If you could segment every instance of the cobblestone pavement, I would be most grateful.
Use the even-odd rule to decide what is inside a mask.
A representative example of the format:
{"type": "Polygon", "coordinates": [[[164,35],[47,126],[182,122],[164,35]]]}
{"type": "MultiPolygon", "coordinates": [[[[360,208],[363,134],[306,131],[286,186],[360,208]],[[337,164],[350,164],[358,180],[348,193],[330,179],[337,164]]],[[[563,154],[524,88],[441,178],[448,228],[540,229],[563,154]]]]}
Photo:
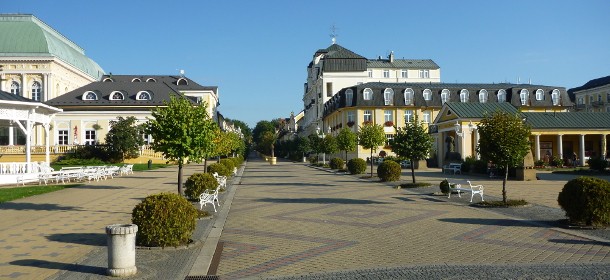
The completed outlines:
{"type": "MultiPolygon", "coordinates": [[[[429,191],[414,191],[395,189],[388,185],[359,179],[355,176],[334,174],[292,163],[280,162],[274,167],[265,162],[253,160],[248,163],[235,197],[221,237],[224,247],[218,269],[220,279],[263,278],[284,276],[288,279],[306,278],[329,279],[344,275],[346,279],[361,275],[360,279],[411,278],[469,278],[496,278],[537,278],[548,274],[552,278],[569,278],[570,273],[559,275],[559,271],[567,272],[568,268],[590,272],[573,274],[604,279],[610,263],[610,246],[607,240],[588,236],[574,231],[558,229],[543,223],[517,220],[497,212],[468,206],[469,196],[447,198],[443,196],[431,196],[429,191]]],[[[550,200],[544,195],[529,195],[527,200],[545,205],[556,199],[558,185],[560,190],[564,183],[532,182],[510,182],[513,192],[521,193],[528,187],[550,194],[555,197],[550,200]]],[[[437,183],[446,176],[454,180],[464,180],[466,176],[456,175],[443,175],[433,170],[429,172],[420,172],[419,179],[437,183]]],[[[493,185],[498,181],[478,178],[477,183],[483,183],[491,197],[496,195],[493,185]]]]}

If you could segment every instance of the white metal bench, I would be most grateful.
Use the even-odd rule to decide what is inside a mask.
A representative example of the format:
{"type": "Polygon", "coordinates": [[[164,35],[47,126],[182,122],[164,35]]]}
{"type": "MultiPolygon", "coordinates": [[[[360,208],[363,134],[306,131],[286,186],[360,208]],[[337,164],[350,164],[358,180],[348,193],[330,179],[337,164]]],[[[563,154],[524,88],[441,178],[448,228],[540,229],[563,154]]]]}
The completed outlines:
{"type": "Polygon", "coordinates": [[[469,183],[469,188],[463,188],[460,184],[450,183],[450,186],[454,186],[455,187],[451,187],[449,193],[448,198],[450,198],[452,191],[456,191],[459,197],[461,198],[461,192],[469,192],[471,193],[471,197],[470,202],[472,202],[475,194],[479,194],[481,198],[481,201],[484,201],[483,194],[484,196],[484,187],[481,185],[472,185],[471,181],[467,179],[468,185],[469,183]]]}
{"type": "Polygon", "coordinates": [[[206,189],[199,197],[200,210],[202,207],[208,203],[211,203],[214,209],[214,212],[217,212],[215,202],[220,206],[218,198],[219,188],[220,190],[220,185],[213,191],[208,190],[210,189],[206,189]]]}
{"type": "Polygon", "coordinates": [[[215,171],[212,175],[217,181],[220,187],[221,187],[226,190],[227,178],[226,176],[222,176],[220,175],[216,172],[215,171]]]}
{"type": "Polygon", "coordinates": [[[452,172],[452,174],[457,174],[457,173],[461,174],[461,168],[462,164],[460,163],[449,163],[448,165],[444,165],[443,168],[443,173],[448,172],[452,172]]]}
{"type": "Polygon", "coordinates": [[[120,175],[126,175],[133,174],[133,164],[125,164],[124,166],[120,168],[120,175]]]}

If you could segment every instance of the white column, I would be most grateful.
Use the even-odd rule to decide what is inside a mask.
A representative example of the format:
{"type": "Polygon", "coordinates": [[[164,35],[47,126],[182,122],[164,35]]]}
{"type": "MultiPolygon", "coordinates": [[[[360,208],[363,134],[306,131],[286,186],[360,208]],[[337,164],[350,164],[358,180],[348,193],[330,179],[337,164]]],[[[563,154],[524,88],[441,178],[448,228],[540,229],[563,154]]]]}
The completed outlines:
{"type": "Polygon", "coordinates": [[[479,143],[480,136],[479,133],[478,129],[475,129],[474,132],[474,140],[475,146],[474,144],[475,150],[473,152],[474,155],[477,160],[480,160],[480,156],[476,151],[476,147],[478,147],[479,143]]]}
{"type": "Polygon", "coordinates": [[[10,127],[9,128],[9,146],[13,146],[14,144],[14,127],[12,126],[10,127]]]}
{"type": "Polygon", "coordinates": [[[27,90],[26,83],[26,75],[24,74],[22,74],[22,78],[21,91],[21,95],[24,97],[28,96],[26,94],[27,90]]]}
{"type": "Polygon", "coordinates": [[[46,124],[44,125],[43,125],[45,133],[45,160],[47,164],[50,164],[50,152],[49,148],[50,142],[50,135],[49,137],[50,129],[50,124],[46,124]]]}
{"type": "Polygon", "coordinates": [[[540,135],[538,134],[537,134],[533,136],[535,136],[535,156],[536,160],[540,160],[541,159],[540,154],[540,135]]]}
{"type": "Polygon", "coordinates": [[[26,121],[26,132],[25,130],[26,138],[26,161],[28,168],[27,172],[32,174],[33,170],[30,170],[31,164],[30,166],[31,160],[31,141],[32,127],[32,123],[31,119],[33,118],[34,113],[34,109],[30,109],[28,116],[28,118],[26,121]]]}
{"type": "Polygon", "coordinates": [[[602,134],[601,145],[601,158],[604,159],[606,158],[606,150],[607,142],[606,137],[607,139],[607,134],[602,134]]]}
{"type": "Polygon", "coordinates": [[[43,98],[39,101],[43,102],[47,101],[49,99],[47,95],[48,95],[48,88],[49,90],[48,82],[48,78],[49,74],[44,72],[43,77],[42,93],[43,98]]]}
{"type": "Polygon", "coordinates": [[[579,155],[580,166],[584,166],[586,164],[585,161],[585,135],[583,134],[581,134],[579,138],[580,142],[579,155]]]}
{"type": "Polygon", "coordinates": [[[560,134],[559,134],[557,138],[558,144],[558,157],[561,159],[563,159],[563,151],[562,136],[564,135],[560,134]]]}

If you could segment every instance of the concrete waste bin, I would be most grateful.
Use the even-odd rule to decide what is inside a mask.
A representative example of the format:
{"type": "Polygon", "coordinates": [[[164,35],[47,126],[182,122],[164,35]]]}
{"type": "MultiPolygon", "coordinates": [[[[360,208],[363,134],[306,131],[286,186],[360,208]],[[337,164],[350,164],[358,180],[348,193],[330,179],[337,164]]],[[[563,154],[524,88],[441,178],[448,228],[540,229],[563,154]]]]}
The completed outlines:
{"type": "Polygon", "coordinates": [[[137,269],[135,263],[135,242],[136,234],[138,230],[138,226],[134,224],[114,224],[106,226],[108,253],[108,265],[107,274],[111,276],[120,277],[130,276],[137,273],[137,269]]]}

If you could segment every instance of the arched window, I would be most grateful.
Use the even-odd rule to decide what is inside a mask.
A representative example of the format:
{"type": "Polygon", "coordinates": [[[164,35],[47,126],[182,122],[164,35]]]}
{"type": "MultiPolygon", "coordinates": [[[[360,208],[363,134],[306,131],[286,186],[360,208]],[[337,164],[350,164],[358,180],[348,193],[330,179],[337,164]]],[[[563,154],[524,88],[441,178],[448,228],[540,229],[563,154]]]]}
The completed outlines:
{"type": "Polygon", "coordinates": [[[139,91],[136,96],[136,100],[151,100],[152,98],[152,94],[150,92],[146,91],[139,91]]]}
{"type": "Polygon", "coordinates": [[[92,91],[88,91],[84,93],[82,97],[82,100],[98,100],[98,97],[96,93],[92,91]]]}
{"type": "Polygon", "coordinates": [[[42,94],[42,89],[41,85],[38,81],[34,81],[31,87],[31,96],[33,100],[39,101],[43,101],[42,94]]]}
{"type": "Polygon", "coordinates": [[[554,89],[551,94],[551,98],[552,98],[553,105],[560,105],[560,91],[558,89],[554,89]]]}
{"type": "Polygon", "coordinates": [[[20,95],[20,86],[18,82],[14,81],[12,81],[10,88],[10,92],[15,95],[20,95]]]}
{"type": "Polygon", "coordinates": [[[443,104],[449,101],[450,99],[450,91],[447,89],[443,89],[441,92],[441,100],[442,104],[443,104]]]}
{"type": "Polygon", "coordinates": [[[498,103],[506,102],[506,96],[507,94],[505,90],[503,89],[499,89],[497,95],[497,99],[498,103]]]}
{"type": "Polygon", "coordinates": [[[414,93],[414,91],[410,88],[406,88],[404,92],[404,97],[405,105],[413,105],[414,93]]]}
{"type": "Polygon", "coordinates": [[[543,100],[544,100],[544,91],[541,89],[537,89],[535,93],[536,100],[540,101],[543,100]]]}
{"type": "Polygon", "coordinates": [[[145,81],[148,82],[155,82],[157,81],[153,78],[149,78],[145,81]]]}
{"type": "Polygon", "coordinates": [[[520,92],[520,100],[522,105],[526,105],[528,104],[529,96],[529,91],[526,89],[522,89],[520,92]]]}
{"type": "Polygon", "coordinates": [[[384,91],[384,104],[387,105],[393,105],[394,91],[390,88],[386,88],[384,91]]]}
{"type": "Polygon", "coordinates": [[[115,91],[110,94],[110,98],[108,99],[113,100],[124,100],[124,96],[121,92],[117,91],[115,91]]]}
{"type": "Polygon", "coordinates": [[[111,78],[107,77],[108,78],[104,78],[103,82],[113,82],[115,81],[111,78]]]}
{"type": "Polygon", "coordinates": [[[488,99],[488,93],[485,89],[481,89],[479,92],[479,102],[482,103],[486,103],[488,99]]]}
{"type": "Polygon", "coordinates": [[[131,82],[141,82],[141,79],[139,78],[135,78],[131,80],[133,81],[131,82]]]}
{"type": "Polygon", "coordinates": [[[432,100],[432,93],[430,89],[425,89],[423,92],[423,96],[424,100],[428,101],[432,100]]]}
{"type": "Polygon", "coordinates": [[[353,104],[353,91],[352,89],[348,89],[345,91],[346,101],[346,106],[352,106],[353,104]]]}
{"type": "Polygon", "coordinates": [[[373,91],[369,88],[365,88],[363,92],[363,99],[366,100],[372,100],[373,91]]]}
{"type": "Polygon", "coordinates": [[[469,98],[469,91],[466,89],[462,89],[460,92],[460,101],[464,103],[468,102],[469,98]]]}
{"type": "Polygon", "coordinates": [[[178,78],[177,85],[188,85],[188,81],[184,78],[180,78],[179,80],[178,78]]]}

